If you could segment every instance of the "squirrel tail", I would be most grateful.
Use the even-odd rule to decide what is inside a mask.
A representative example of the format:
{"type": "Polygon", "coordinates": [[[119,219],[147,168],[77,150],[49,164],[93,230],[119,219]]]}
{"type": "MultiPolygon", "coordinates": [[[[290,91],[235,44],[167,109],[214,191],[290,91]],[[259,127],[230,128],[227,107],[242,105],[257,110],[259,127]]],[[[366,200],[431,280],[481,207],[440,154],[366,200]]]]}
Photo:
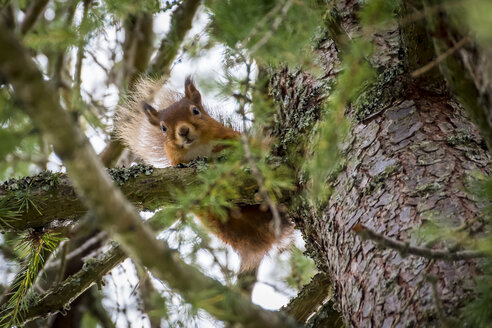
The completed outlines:
{"type": "Polygon", "coordinates": [[[152,80],[148,79],[142,79],[135,84],[135,89],[121,105],[116,109],[115,118],[116,136],[138,156],[146,162],[157,167],[162,167],[169,166],[164,147],[164,137],[161,131],[150,124],[141,107],[143,102],[151,104],[158,108],[166,107],[179,100],[181,95],[176,91],[163,87],[162,80],[152,80]]]}

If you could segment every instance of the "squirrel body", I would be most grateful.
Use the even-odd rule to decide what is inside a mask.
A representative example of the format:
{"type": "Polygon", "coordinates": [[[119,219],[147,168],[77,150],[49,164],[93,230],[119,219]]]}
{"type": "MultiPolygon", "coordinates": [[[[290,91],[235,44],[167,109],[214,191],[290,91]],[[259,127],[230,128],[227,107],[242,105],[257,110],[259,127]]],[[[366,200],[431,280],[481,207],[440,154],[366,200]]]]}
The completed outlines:
{"type": "MultiPolygon", "coordinates": [[[[213,153],[219,151],[222,147],[216,145],[216,141],[239,138],[240,133],[222,124],[210,116],[202,104],[201,97],[191,78],[187,77],[185,81],[185,95],[166,89],[161,89],[157,82],[143,80],[138,85],[132,99],[118,109],[115,123],[118,136],[128,145],[130,149],[145,161],[154,165],[163,166],[167,164],[176,165],[189,162],[198,157],[208,157],[213,153]],[[150,98],[154,98],[158,110],[145,101],[150,98]]],[[[255,270],[266,253],[271,249],[274,244],[281,245],[293,231],[292,225],[287,218],[282,218],[280,235],[276,238],[274,229],[273,218],[270,212],[259,205],[242,205],[237,208],[227,210],[227,220],[222,220],[206,209],[200,210],[195,213],[202,223],[223,241],[233,247],[239,254],[241,258],[241,271],[248,271],[255,270]]]]}

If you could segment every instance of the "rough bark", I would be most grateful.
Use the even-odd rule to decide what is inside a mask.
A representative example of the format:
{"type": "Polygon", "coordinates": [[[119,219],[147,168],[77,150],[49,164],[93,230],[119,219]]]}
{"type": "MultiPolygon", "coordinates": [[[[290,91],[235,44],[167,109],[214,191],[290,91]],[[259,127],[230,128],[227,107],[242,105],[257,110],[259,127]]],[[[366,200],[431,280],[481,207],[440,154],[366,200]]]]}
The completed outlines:
{"type": "MultiPolygon", "coordinates": [[[[379,73],[377,81],[363,92],[346,112],[353,122],[349,140],[344,143],[343,151],[345,159],[341,172],[333,184],[333,193],[328,204],[320,208],[301,206],[293,209],[292,214],[307,243],[308,252],[314,257],[320,269],[332,275],[335,286],[335,294],[348,326],[367,327],[439,326],[438,316],[459,316],[459,311],[472,294],[473,277],[480,274],[475,261],[443,262],[412,256],[403,257],[397,251],[379,248],[370,240],[364,241],[351,230],[357,224],[362,224],[383,235],[419,245],[423,242],[411,234],[430,218],[451,227],[458,226],[475,218],[480,214],[479,207],[465,189],[468,175],[476,171],[488,174],[489,157],[482,138],[463,108],[444,88],[443,80],[436,68],[418,80],[409,79],[408,73],[435,55],[427,50],[422,53],[422,58],[418,60],[420,46],[431,44],[420,22],[403,26],[392,25],[385,31],[370,33],[375,49],[374,54],[367,59],[379,73]],[[432,285],[427,279],[429,275],[437,278],[437,298],[433,296],[432,285]]],[[[318,56],[325,70],[321,77],[317,79],[306,74],[284,70],[274,75],[271,81],[272,93],[281,107],[273,131],[280,139],[281,148],[289,149],[295,141],[309,136],[319,113],[319,107],[322,97],[313,92],[319,85],[331,83],[336,75],[337,58],[346,47],[347,38],[338,34],[320,41],[318,45],[318,56]]],[[[362,34],[356,12],[359,7],[357,2],[337,1],[336,5],[338,18],[326,23],[335,25],[330,31],[342,31],[352,36],[362,34]]],[[[326,312],[321,311],[313,321],[321,322],[326,312]]]]}
{"type": "Polygon", "coordinates": [[[415,323],[431,322],[436,319],[436,311],[429,283],[423,283],[426,274],[434,274],[438,279],[439,297],[447,310],[456,315],[456,308],[465,301],[472,286],[470,279],[478,273],[474,262],[448,262],[438,261],[426,270],[429,260],[413,256],[403,257],[396,251],[378,249],[373,241],[363,241],[351,231],[355,224],[361,223],[387,236],[408,241],[415,244],[420,242],[411,234],[428,218],[433,218],[447,225],[458,226],[479,215],[479,210],[471,197],[463,190],[467,175],[476,170],[486,173],[489,160],[476,130],[457,103],[445,96],[438,96],[417,92],[394,104],[383,113],[369,122],[355,125],[353,131],[354,138],[347,151],[347,167],[334,184],[334,192],[329,205],[322,216],[313,220],[315,239],[320,242],[318,250],[322,252],[337,284],[337,291],[342,309],[348,322],[355,326],[366,327],[374,325],[390,326],[399,319],[399,326],[415,323]],[[465,130],[471,141],[466,143],[455,142],[465,130]],[[401,312],[413,293],[415,288],[419,289],[405,312],[401,312]]]}

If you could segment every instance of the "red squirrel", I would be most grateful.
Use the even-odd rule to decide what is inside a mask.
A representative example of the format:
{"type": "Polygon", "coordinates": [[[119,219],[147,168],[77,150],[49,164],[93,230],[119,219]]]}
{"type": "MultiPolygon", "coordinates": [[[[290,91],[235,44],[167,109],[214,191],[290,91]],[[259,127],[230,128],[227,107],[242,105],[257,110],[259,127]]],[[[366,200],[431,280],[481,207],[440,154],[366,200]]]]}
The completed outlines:
{"type": "MultiPolygon", "coordinates": [[[[173,166],[183,163],[187,163],[198,157],[207,157],[219,149],[214,145],[217,140],[240,138],[240,133],[220,123],[209,115],[202,103],[201,96],[192,79],[188,76],[184,82],[185,91],[184,95],[164,88],[160,88],[157,82],[145,80],[140,82],[131,100],[118,109],[116,117],[117,134],[131,150],[148,163],[161,165],[167,162],[173,166]],[[146,102],[148,98],[154,98],[158,110],[146,102]]],[[[229,210],[227,220],[222,220],[205,209],[195,213],[203,224],[224,242],[232,246],[241,257],[241,272],[256,270],[264,256],[273,246],[283,244],[293,231],[292,223],[284,216],[281,221],[279,238],[275,238],[273,219],[270,210],[265,210],[259,205],[240,205],[237,209],[229,210]]]]}

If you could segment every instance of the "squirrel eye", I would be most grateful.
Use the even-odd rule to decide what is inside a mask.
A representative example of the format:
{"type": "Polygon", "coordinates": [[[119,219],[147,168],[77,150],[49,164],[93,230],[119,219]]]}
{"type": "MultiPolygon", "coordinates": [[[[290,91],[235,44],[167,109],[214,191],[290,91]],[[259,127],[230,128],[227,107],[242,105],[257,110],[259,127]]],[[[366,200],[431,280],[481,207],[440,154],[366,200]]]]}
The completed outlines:
{"type": "Polygon", "coordinates": [[[164,134],[167,130],[167,128],[163,125],[161,125],[161,129],[164,134]]]}
{"type": "Polygon", "coordinates": [[[192,113],[195,115],[199,115],[200,113],[199,109],[197,107],[193,107],[192,109],[192,113]]]}

